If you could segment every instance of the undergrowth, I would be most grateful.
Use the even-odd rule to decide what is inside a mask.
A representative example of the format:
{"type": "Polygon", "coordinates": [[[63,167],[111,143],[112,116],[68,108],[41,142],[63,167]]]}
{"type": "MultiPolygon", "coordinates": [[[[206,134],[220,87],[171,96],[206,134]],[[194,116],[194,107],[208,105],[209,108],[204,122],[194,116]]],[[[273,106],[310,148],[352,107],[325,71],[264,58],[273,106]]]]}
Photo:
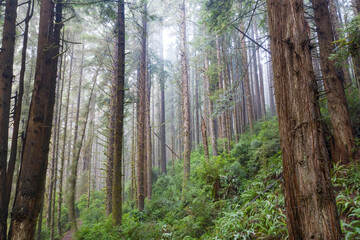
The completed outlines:
{"type": "MultiPolygon", "coordinates": [[[[123,207],[123,219],[121,227],[114,227],[110,217],[105,217],[104,193],[97,193],[88,206],[86,197],[81,198],[77,204],[83,224],[76,235],[76,239],[84,240],[97,239],[243,239],[286,239],[288,234],[286,229],[284,196],[282,190],[282,167],[277,119],[270,120],[256,123],[254,135],[248,132],[241,135],[238,143],[232,143],[233,147],[231,153],[220,152],[219,156],[211,158],[209,164],[205,162],[203,150],[201,146],[191,154],[191,174],[188,190],[183,201],[181,197],[182,177],[182,161],[175,162],[175,166],[169,165],[167,169],[173,169],[166,175],[159,175],[158,171],[154,170],[156,182],[153,183],[153,195],[151,200],[146,202],[144,211],[140,212],[134,208],[135,203],[127,198],[123,207]]],[[[338,206],[342,229],[346,239],[360,239],[360,198],[359,187],[360,169],[359,165],[353,164],[348,166],[341,166],[335,165],[332,172],[334,188],[337,195],[336,201],[338,206]]]]}

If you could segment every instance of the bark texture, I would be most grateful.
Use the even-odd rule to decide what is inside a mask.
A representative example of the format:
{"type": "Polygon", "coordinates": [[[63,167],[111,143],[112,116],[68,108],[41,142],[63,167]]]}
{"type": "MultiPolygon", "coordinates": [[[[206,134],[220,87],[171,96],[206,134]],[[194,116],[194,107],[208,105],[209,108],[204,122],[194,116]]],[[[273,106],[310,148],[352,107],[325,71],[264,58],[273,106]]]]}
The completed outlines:
{"type": "Polygon", "coordinates": [[[54,12],[54,2],[47,0],[41,1],[38,47],[36,69],[34,86],[34,90],[29,112],[29,117],[22,155],[22,162],[11,220],[11,225],[9,234],[10,238],[15,240],[26,239],[33,239],[34,237],[36,222],[42,204],[45,185],[47,162],[48,164],[48,156],[52,125],[52,121],[54,106],[58,56],[59,52],[60,38],[62,15],[62,1],[56,2],[56,12],[54,12]],[[54,16],[56,20],[56,24],[54,24],[54,16]]]}
{"type": "Polygon", "coordinates": [[[327,99],[334,139],[334,148],[332,152],[332,157],[335,162],[349,163],[354,145],[354,139],[344,88],[344,74],[341,68],[335,68],[335,62],[330,60],[329,58],[334,48],[332,44],[334,38],[331,27],[329,27],[329,22],[331,22],[328,5],[328,0],[313,0],[313,7],[316,27],[318,35],[320,52],[320,61],[326,95],[327,99]]]}
{"type": "Polygon", "coordinates": [[[304,6],[302,0],[267,0],[272,56],[272,63],[274,67],[274,82],[281,142],[283,164],[284,188],[289,239],[338,239],[342,237],[328,165],[329,159],[322,130],[317,88],[311,60],[309,38],[307,32],[307,27],[304,17],[304,6]]]}
{"type": "Polygon", "coordinates": [[[112,188],[113,192],[112,196],[113,216],[114,223],[117,225],[121,225],[122,213],[122,163],[123,141],[123,128],[124,110],[125,88],[125,19],[124,0],[120,0],[118,3],[118,10],[117,29],[118,33],[117,40],[118,47],[117,66],[117,78],[116,105],[116,119],[115,130],[114,153],[113,184],[112,188]]]}
{"type": "Polygon", "coordinates": [[[185,0],[183,0],[181,6],[182,15],[181,22],[181,43],[180,52],[181,58],[182,92],[182,105],[183,127],[183,133],[184,155],[184,166],[183,189],[183,195],[186,191],[187,186],[190,176],[190,162],[191,140],[191,135],[190,108],[189,85],[189,79],[187,62],[186,43],[186,17],[185,0]]]}
{"type": "Polygon", "coordinates": [[[138,86],[138,94],[137,133],[137,194],[137,198],[139,210],[143,211],[144,207],[145,191],[145,176],[146,150],[146,144],[145,140],[146,136],[146,132],[145,128],[146,124],[146,78],[147,70],[146,51],[147,35],[145,27],[146,20],[143,16],[143,26],[141,36],[141,45],[140,68],[140,72],[138,86]]]}
{"type": "Polygon", "coordinates": [[[2,43],[0,54],[0,239],[6,239],[7,227],[8,204],[7,197],[7,163],[8,141],[8,136],[10,112],[10,104],[13,75],[13,68],[15,45],[16,24],[17,10],[17,0],[6,0],[5,14],[2,43]]]}

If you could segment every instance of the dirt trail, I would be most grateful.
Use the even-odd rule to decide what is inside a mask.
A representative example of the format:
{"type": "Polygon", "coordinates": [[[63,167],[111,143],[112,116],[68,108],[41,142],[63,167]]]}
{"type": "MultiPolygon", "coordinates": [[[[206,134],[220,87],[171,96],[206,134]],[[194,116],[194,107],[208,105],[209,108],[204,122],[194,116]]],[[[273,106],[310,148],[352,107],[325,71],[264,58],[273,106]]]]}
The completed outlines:
{"type": "MultiPolygon", "coordinates": [[[[72,240],[74,239],[73,237],[73,233],[74,235],[75,231],[76,230],[72,229],[66,233],[65,234],[63,238],[61,239],[64,240],[72,240]]],[[[78,223],[78,228],[80,228],[82,224],[82,223],[81,219],[78,223]]]]}

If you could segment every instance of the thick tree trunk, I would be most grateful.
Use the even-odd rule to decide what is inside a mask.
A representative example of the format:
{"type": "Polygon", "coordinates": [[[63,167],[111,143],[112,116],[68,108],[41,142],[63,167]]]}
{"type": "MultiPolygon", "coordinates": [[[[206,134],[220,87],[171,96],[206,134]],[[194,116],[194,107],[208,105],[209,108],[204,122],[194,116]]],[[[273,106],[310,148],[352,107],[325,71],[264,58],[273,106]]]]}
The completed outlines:
{"type": "Polygon", "coordinates": [[[180,54],[181,58],[182,92],[182,104],[183,112],[182,110],[183,122],[183,133],[184,155],[184,167],[183,188],[182,190],[183,194],[183,198],[187,190],[187,186],[190,178],[190,164],[191,142],[191,125],[190,107],[189,84],[189,79],[187,62],[186,43],[186,17],[185,0],[183,0],[181,4],[181,13],[182,15],[180,29],[181,27],[181,35],[180,37],[181,41],[180,54]]]}
{"type": "Polygon", "coordinates": [[[116,119],[115,128],[114,151],[113,185],[112,204],[113,208],[112,210],[114,223],[117,225],[121,225],[122,215],[122,164],[123,142],[123,125],[124,120],[125,78],[125,15],[124,0],[118,2],[117,30],[117,50],[118,48],[116,75],[117,84],[116,85],[116,119]]]}
{"type": "Polygon", "coordinates": [[[290,240],[297,239],[341,239],[342,237],[329,170],[329,160],[322,128],[316,80],[312,67],[310,51],[310,42],[307,34],[307,28],[304,16],[304,6],[302,0],[267,0],[271,42],[272,60],[275,78],[274,82],[281,142],[283,165],[284,187],[287,221],[287,226],[290,240]]]}
{"type": "Polygon", "coordinates": [[[8,186],[7,179],[7,163],[8,141],[8,136],[10,112],[10,103],[12,86],[13,76],[13,67],[15,46],[16,26],[17,8],[18,0],[6,0],[5,19],[3,29],[2,45],[0,52],[0,239],[6,239],[7,229],[8,204],[7,197],[7,190],[8,186]]]}
{"type": "Polygon", "coordinates": [[[54,2],[47,0],[41,2],[37,61],[33,97],[32,99],[23,150],[21,166],[11,219],[10,238],[15,240],[28,239],[33,239],[34,237],[36,222],[41,206],[44,192],[50,139],[51,135],[53,111],[54,109],[57,66],[59,50],[62,15],[62,1],[56,2],[56,11],[54,14],[54,2]],[[56,15],[56,25],[53,20],[56,15]]]}
{"type": "Polygon", "coordinates": [[[352,149],[354,146],[354,139],[344,88],[344,75],[341,68],[335,68],[335,62],[329,59],[330,55],[333,51],[332,43],[334,40],[331,27],[329,27],[330,17],[328,7],[328,0],[313,0],[313,7],[319,43],[320,53],[320,61],[324,85],[328,103],[327,105],[329,110],[331,123],[334,137],[334,149],[332,153],[332,157],[335,162],[349,163],[352,153],[352,149]]]}
{"type": "MultiPolygon", "coordinates": [[[[21,65],[19,83],[19,91],[16,97],[14,118],[12,138],[9,160],[6,175],[6,194],[3,206],[4,206],[3,211],[5,211],[5,219],[7,220],[8,216],[9,200],[10,202],[11,191],[13,183],[13,179],[18,150],[18,141],[19,135],[20,121],[22,109],[23,96],[24,90],[24,84],[26,65],[26,54],[28,42],[29,21],[32,17],[34,6],[34,1],[28,1],[28,7],[25,20],[25,25],[21,59],[21,65]]],[[[2,239],[3,233],[2,228],[3,226],[0,222],[0,239],[2,239]]],[[[6,228],[5,230],[5,237],[6,235],[6,228]]]]}

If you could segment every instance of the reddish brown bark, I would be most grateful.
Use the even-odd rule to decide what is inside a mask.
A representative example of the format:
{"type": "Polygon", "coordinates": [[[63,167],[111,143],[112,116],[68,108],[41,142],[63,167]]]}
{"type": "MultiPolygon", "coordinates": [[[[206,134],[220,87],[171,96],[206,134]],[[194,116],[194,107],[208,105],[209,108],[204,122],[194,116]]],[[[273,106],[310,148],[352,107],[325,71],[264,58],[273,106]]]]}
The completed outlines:
{"type": "Polygon", "coordinates": [[[271,41],[272,61],[275,76],[274,83],[280,134],[283,165],[284,187],[287,221],[287,226],[290,240],[297,239],[341,239],[342,236],[331,181],[329,167],[329,159],[323,134],[318,99],[317,85],[312,67],[310,51],[310,44],[304,14],[303,0],[267,0],[268,14],[271,41]]]}
{"type": "Polygon", "coordinates": [[[47,0],[41,2],[37,60],[34,87],[32,101],[30,107],[29,117],[23,150],[21,167],[11,220],[11,224],[9,237],[14,240],[27,239],[33,239],[36,225],[36,221],[41,207],[45,185],[46,171],[51,133],[53,112],[54,108],[57,67],[60,40],[60,36],[62,16],[62,1],[56,2],[56,12],[54,12],[54,2],[47,0]],[[54,17],[56,16],[55,21],[59,24],[54,24],[54,17]]]}
{"type": "Polygon", "coordinates": [[[7,227],[8,206],[7,193],[8,184],[7,181],[7,163],[8,141],[8,136],[10,112],[10,103],[12,86],[13,76],[13,68],[15,45],[16,26],[17,8],[17,0],[6,0],[5,15],[3,30],[2,43],[0,51],[0,239],[6,239],[7,227]]]}
{"type": "Polygon", "coordinates": [[[112,197],[112,216],[115,224],[120,226],[122,218],[122,181],[123,137],[123,128],[125,96],[125,15],[124,0],[120,0],[118,3],[117,30],[117,49],[118,49],[116,73],[116,118],[115,128],[114,151],[114,160],[113,177],[112,188],[113,192],[112,197]]]}
{"type": "Polygon", "coordinates": [[[354,145],[354,139],[344,88],[344,74],[341,68],[335,68],[335,61],[331,61],[329,58],[334,49],[333,44],[334,38],[331,27],[329,27],[330,17],[328,5],[328,0],[313,0],[313,7],[319,42],[320,54],[320,61],[324,85],[328,104],[327,104],[330,115],[330,118],[333,131],[334,141],[334,149],[332,152],[332,157],[335,162],[349,163],[354,145]]]}

